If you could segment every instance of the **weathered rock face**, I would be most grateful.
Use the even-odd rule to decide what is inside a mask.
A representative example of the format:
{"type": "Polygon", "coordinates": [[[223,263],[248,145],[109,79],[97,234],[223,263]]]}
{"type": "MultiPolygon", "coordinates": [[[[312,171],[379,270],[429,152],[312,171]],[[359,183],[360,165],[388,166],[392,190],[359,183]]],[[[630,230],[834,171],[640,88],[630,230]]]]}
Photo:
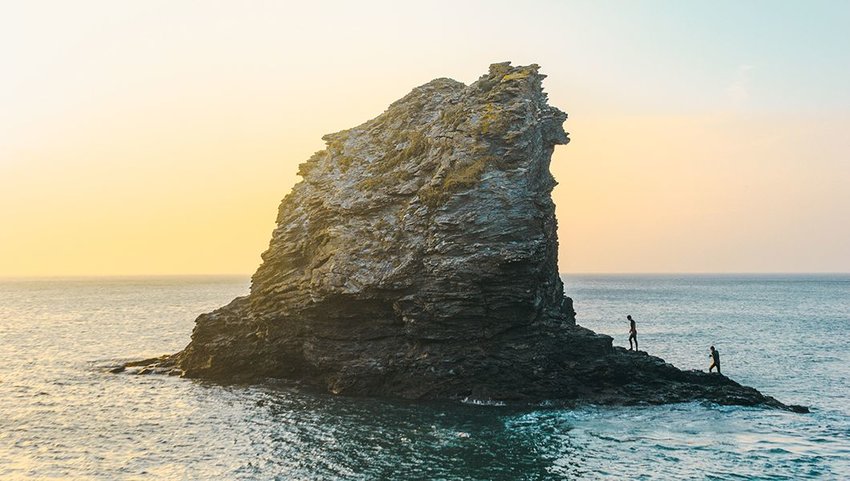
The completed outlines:
{"type": "Polygon", "coordinates": [[[548,105],[537,66],[515,67],[507,63],[491,65],[489,72],[470,86],[448,79],[437,79],[417,88],[374,119],[352,129],[324,136],[328,146],[299,167],[303,179],[282,202],[270,245],[253,279],[250,294],[199,318],[187,349],[159,363],[179,366],[187,376],[241,381],[269,377],[297,379],[339,393],[413,398],[586,399],[607,402],[666,402],[700,398],[748,404],[779,403],[723,378],[683,372],[647,355],[632,355],[612,348],[611,339],[576,326],[571,299],[565,298],[557,267],[556,219],[551,194],[555,182],[548,168],[555,145],[569,142],[562,125],[568,115],[548,105]]]}

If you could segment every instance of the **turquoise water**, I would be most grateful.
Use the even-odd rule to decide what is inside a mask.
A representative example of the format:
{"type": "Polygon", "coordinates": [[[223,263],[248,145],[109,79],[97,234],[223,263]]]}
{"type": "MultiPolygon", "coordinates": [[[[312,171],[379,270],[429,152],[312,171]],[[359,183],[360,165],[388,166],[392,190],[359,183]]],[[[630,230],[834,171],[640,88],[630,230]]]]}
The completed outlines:
{"type": "Polygon", "coordinates": [[[812,415],[754,409],[688,404],[618,408],[587,406],[572,410],[531,407],[524,409],[457,403],[422,404],[343,398],[303,391],[285,383],[256,386],[224,386],[164,376],[110,375],[98,369],[116,360],[151,356],[180,350],[188,341],[195,316],[247,292],[247,278],[0,280],[0,479],[497,479],[850,479],[850,276],[565,276],[568,294],[575,297],[579,323],[615,337],[615,344],[627,345],[627,313],[637,320],[641,348],[685,368],[707,369],[709,344],[721,349],[724,373],[786,402],[812,406],[812,415]]]}

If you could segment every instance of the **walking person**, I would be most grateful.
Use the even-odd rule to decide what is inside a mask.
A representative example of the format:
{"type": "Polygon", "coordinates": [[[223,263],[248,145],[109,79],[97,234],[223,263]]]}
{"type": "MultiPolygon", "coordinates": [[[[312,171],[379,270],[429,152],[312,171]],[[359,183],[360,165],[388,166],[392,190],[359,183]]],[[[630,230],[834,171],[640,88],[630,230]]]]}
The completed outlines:
{"type": "Polygon", "coordinates": [[[718,350],[716,350],[714,346],[710,346],[710,357],[712,360],[709,370],[710,374],[714,368],[717,367],[717,373],[719,374],[721,373],[720,366],[720,355],[718,350]]]}
{"type": "Polygon", "coordinates": [[[627,319],[629,320],[630,324],[629,336],[630,350],[634,349],[636,352],[638,349],[638,344],[637,337],[636,324],[631,315],[627,315],[627,319]]]}

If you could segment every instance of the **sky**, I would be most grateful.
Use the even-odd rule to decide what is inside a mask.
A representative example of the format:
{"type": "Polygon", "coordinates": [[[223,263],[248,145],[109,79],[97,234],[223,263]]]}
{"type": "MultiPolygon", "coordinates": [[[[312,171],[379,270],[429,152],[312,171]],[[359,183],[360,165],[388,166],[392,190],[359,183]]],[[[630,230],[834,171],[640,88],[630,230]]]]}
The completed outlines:
{"type": "Polygon", "coordinates": [[[850,12],[850,1],[428,1],[288,2],[147,0],[143,2],[90,1],[62,2],[0,0],[0,277],[118,275],[251,274],[269,242],[278,203],[298,180],[296,166],[322,147],[321,135],[355,126],[381,113],[390,103],[432,78],[447,77],[470,83],[486,72],[490,62],[540,63],[551,104],[569,113],[570,145],[557,147],[551,168],[559,184],[553,194],[559,222],[559,268],[569,273],[633,273],[850,272],[850,12]]]}

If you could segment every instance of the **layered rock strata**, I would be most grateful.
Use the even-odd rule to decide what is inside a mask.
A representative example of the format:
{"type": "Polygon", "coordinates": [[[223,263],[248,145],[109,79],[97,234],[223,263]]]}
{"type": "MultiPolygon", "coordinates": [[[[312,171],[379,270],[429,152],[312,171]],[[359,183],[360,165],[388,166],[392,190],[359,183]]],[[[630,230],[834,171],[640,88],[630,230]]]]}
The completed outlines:
{"type": "Polygon", "coordinates": [[[189,377],[243,381],[271,378],[295,379],[338,394],[400,397],[413,399],[472,398],[526,401],[554,399],[610,403],[673,402],[702,399],[721,403],[784,406],[779,402],[721,376],[679,370],[657,358],[612,348],[612,339],[577,326],[571,300],[566,297],[557,267],[557,226],[551,192],[556,183],[548,168],[555,145],[570,141],[562,126],[568,115],[548,104],[537,65],[515,67],[502,62],[469,86],[444,77],[422,85],[391,105],[383,114],[359,126],[323,137],[328,146],[300,166],[301,180],[282,201],[270,245],[252,279],[250,294],[198,318],[190,343],[182,352],[150,362],[146,369],[180,372],[189,377]]]}

